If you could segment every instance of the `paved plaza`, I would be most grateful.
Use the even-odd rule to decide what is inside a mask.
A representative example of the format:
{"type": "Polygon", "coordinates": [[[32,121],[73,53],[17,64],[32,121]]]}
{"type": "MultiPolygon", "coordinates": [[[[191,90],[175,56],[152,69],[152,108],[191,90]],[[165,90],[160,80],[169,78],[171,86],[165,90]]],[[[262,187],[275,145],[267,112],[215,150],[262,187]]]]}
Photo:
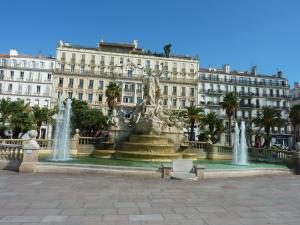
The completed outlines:
{"type": "Polygon", "coordinates": [[[66,224],[75,225],[84,224],[88,225],[101,224],[109,225],[124,224],[147,224],[151,225],[166,224],[175,225],[179,224],[208,225],[250,225],[285,224],[300,225],[300,176],[272,176],[205,180],[201,181],[185,181],[167,180],[148,177],[107,175],[103,176],[82,175],[22,174],[6,171],[0,171],[0,225],[8,224],[13,225],[23,225],[40,224],[44,225],[57,224],[61,225],[66,224]]]}

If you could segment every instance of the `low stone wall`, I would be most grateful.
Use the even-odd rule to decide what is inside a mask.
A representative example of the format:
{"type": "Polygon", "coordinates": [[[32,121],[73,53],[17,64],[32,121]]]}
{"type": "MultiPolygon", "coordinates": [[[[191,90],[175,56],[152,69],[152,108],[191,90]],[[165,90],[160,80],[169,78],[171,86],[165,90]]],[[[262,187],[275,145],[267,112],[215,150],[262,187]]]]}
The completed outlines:
{"type": "Polygon", "coordinates": [[[0,170],[9,170],[18,171],[21,164],[22,163],[23,153],[22,145],[10,144],[0,144],[0,170]]]}

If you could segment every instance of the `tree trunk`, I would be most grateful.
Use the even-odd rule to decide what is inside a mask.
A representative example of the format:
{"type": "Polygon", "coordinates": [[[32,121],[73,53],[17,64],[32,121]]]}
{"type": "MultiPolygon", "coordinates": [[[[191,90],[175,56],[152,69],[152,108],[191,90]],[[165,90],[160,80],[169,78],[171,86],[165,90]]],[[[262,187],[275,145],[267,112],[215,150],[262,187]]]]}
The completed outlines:
{"type": "Polygon", "coordinates": [[[293,146],[295,146],[296,142],[296,126],[293,126],[293,137],[294,135],[293,140],[293,146]]]}
{"type": "Polygon", "coordinates": [[[190,141],[194,141],[195,140],[194,133],[194,129],[195,125],[194,122],[191,122],[191,128],[190,126],[191,132],[190,137],[190,141]]]}
{"type": "Polygon", "coordinates": [[[228,138],[229,142],[229,146],[233,145],[232,144],[231,137],[231,116],[229,116],[228,119],[228,134],[229,140],[228,138]]]}
{"type": "Polygon", "coordinates": [[[41,126],[37,126],[37,139],[40,139],[40,134],[41,126]]]}

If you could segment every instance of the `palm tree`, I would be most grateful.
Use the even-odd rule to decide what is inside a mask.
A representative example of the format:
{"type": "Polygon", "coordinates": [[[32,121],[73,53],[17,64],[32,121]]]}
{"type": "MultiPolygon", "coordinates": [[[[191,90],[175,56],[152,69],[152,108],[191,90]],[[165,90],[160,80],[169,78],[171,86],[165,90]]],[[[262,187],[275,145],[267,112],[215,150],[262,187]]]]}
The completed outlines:
{"type": "Polygon", "coordinates": [[[300,105],[295,105],[291,107],[289,114],[289,118],[293,126],[293,144],[295,144],[297,140],[296,139],[296,128],[298,124],[299,126],[300,122],[300,105]]]}
{"type": "Polygon", "coordinates": [[[107,98],[107,102],[108,106],[111,110],[115,109],[116,105],[117,105],[117,101],[120,100],[122,91],[121,87],[116,83],[110,83],[107,87],[105,94],[107,98]]]}
{"type": "Polygon", "coordinates": [[[169,58],[170,56],[171,49],[172,45],[170,44],[166,44],[164,47],[164,51],[165,57],[169,58]]]}
{"type": "Polygon", "coordinates": [[[49,109],[45,107],[34,106],[33,108],[32,106],[33,115],[35,123],[37,127],[38,136],[36,137],[40,138],[40,130],[43,123],[47,123],[52,124],[54,123],[54,119],[53,117],[56,112],[56,110],[54,109],[49,109]]]}
{"type": "Polygon", "coordinates": [[[257,118],[253,119],[253,121],[252,121],[255,125],[261,129],[264,128],[265,134],[266,132],[265,138],[266,136],[264,146],[266,147],[270,147],[271,140],[271,136],[270,135],[271,129],[274,129],[275,127],[279,128],[283,126],[285,121],[281,118],[281,111],[277,110],[270,106],[266,106],[262,107],[262,110],[257,112],[257,118]]]}
{"type": "Polygon", "coordinates": [[[3,125],[6,123],[11,114],[13,110],[12,103],[10,100],[11,99],[4,99],[4,98],[0,100],[0,122],[4,124],[3,125]]]}
{"type": "Polygon", "coordinates": [[[212,142],[215,143],[219,141],[221,136],[221,133],[225,131],[224,130],[223,120],[218,118],[216,113],[215,112],[211,112],[205,115],[205,117],[201,120],[201,124],[204,126],[208,126],[208,134],[210,135],[211,139],[212,142]]]}
{"type": "Polygon", "coordinates": [[[201,121],[201,120],[204,116],[203,111],[204,113],[203,109],[195,106],[189,106],[191,107],[186,107],[186,111],[183,111],[182,116],[186,118],[188,121],[190,125],[190,135],[189,139],[190,141],[194,141],[195,140],[195,136],[194,131],[196,123],[201,121]]]}
{"type": "Polygon", "coordinates": [[[226,111],[226,114],[228,118],[228,130],[229,144],[231,147],[231,131],[232,121],[232,117],[235,111],[237,110],[238,106],[238,100],[236,96],[233,92],[226,94],[224,98],[223,97],[223,102],[221,103],[222,109],[226,111]]]}

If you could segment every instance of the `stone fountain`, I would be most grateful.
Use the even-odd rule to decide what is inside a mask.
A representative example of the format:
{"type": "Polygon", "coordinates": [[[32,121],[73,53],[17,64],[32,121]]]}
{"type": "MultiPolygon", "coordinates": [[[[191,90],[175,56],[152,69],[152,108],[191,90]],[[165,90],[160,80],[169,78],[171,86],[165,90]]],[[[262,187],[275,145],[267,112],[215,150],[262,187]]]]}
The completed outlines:
{"type": "MultiPolygon", "coordinates": [[[[137,105],[127,129],[130,130],[128,137],[122,141],[119,148],[116,152],[116,157],[120,159],[133,160],[148,161],[167,162],[182,157],[182,153],[177,152],[181,144],[184,139],[182,123],[177,119],[169,115],[162,107],[160,90],[159,79],[162,73],[156,74],[150,73],[144,84],[144,92],[143,101],[137,105]]],[[[119,122],[116,118],[111,120],[119,122]]],[[[119,124],[116,126],[125,126],[119,124]]]]}

